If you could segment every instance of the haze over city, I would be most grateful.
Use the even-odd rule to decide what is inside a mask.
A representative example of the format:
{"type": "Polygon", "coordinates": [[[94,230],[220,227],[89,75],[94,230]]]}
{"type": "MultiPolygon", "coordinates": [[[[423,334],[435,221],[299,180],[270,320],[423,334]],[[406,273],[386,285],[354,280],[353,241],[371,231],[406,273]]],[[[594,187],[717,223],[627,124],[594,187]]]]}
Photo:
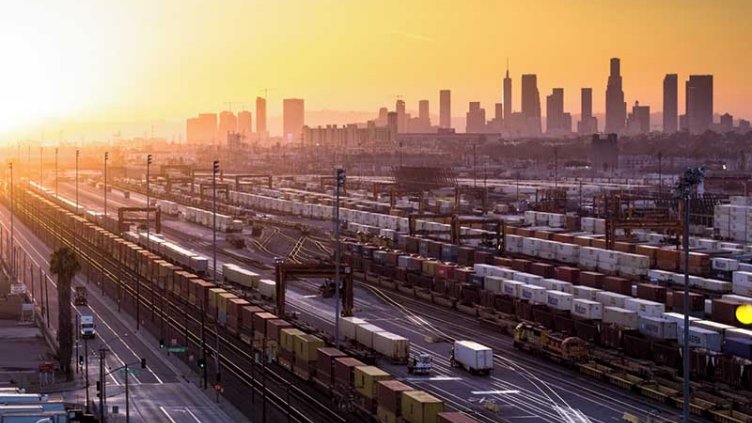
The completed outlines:
{"type": "MultiPolygon", "coordinates": [[[[748,78],[752,29],[737,17],[748,15],[752,6],[744,0],[715,3],[702,1],[566,2],[549,1],[459,2],[365,2],[229,1],[209,7],[204,1],[166,2],[135,1],[115,4],[92,2],[8,2],[0,19],[3,36],[0,44],[8,60],[0,73],[3,97],[0,101],[0,132],[12,138],[39,138],[43,129],[48,139],[55,139],[61,129],[70,139],[101,137],[119,130],[129,136],[148,134],[153,123],[156,135],[170,139],[184,131],[184,118],[199,112],[224,110],[231,100],[235,111],[268,89],[270,131],[280,133],[281,98],[305,98],[307,111],[331,110],[309,124],[362,122],[343,112],[354,111],[372,115],[382,106],[392,107],[397,96],[404,98],[409,110],[417,110],[417,101],[425,98],[437,106],[439,89],[453,90],[453,117],[463,118],[468,101],[480,101],[489,113],[500,99],[501,81],[509,59],[511,76],[518,83],[522,73],[536,73],[545,113],[545,97],[555,86],[564,88],[565,111],[579,113],[579,87],[593,87],[593,113],[604,113],[608,58],[621,57],[624,89],[629,107],[637,100],[652,107],[652,112],[660,112],[662,75],[677,72],[682,83],[690,73],[715,75],[715,110],[739,117],[752,117],[752,108],[745,102],[752,94],[748,78]]],[[[683,104],[684,89],[679,92],[679,104],[683,104]]],[[[512,106],[520,110],[518,95],[512,106]]]]}

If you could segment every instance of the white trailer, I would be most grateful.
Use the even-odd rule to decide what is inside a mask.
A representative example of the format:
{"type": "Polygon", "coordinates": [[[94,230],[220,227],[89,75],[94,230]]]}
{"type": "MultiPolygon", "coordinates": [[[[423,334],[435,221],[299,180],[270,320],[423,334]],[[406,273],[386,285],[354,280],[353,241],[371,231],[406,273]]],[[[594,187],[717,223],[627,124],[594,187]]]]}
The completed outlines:
{"type": "Polygon", "coordinates": [[[494,366],[493,361],[493,349],[472,341],[461,340],[463,341],[455,341],[450,358],[450,363],[455,367],[463,368],[474,374],[488,374],[492,371],[494,366]]]}

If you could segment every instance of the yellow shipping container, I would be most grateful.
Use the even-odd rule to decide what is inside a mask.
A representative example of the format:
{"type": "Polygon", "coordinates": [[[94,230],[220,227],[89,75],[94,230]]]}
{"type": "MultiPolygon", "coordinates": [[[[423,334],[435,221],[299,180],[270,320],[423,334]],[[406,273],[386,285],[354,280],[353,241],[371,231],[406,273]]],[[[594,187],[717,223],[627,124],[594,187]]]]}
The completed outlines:
{"type": "Polygon", "coordinates": [[[293,341],[296,360],[300,360],[308,362],[315,361],[317,358],[317,349],[326,346],[323,340],[313,335],[308,334],[296,335],[293,341]]]}
{"type": "Polygon", "coordinates": [[[396,414],[386,409],[381,406],[377,406],[377,418],[379,422],[386,423],[397,423],[397,418],[396,414]]]}
{"type": "Polygon", "coordinates": [[[443,401],[430,394],[423,391],[408,391],[402,392],[401,403],[401,413],[404,420],[410,423],[437,423],[438,418],[438,414],[444,411],[444,405],[443,401]]]}
{"type": "Polygon", "coordinates": [[[285,328],[280,331],[280,348],[290,353],[294,353],[294,340],[296,336],[305,334],[306,333],[296,328],[285,328]]]}
{"type": "Polygon", "coordinates": [[[217,308],[218,302],[218,296],[223,293],[226,293],[227,291],[221,288],[213,288],[209,290],[209,295],[208,304],[210,308],[217,308]]]}
{"type": "Polygon", "coordinates": [[[429,276],[433,276],[435,272],[436,264],[437,266],[438,262],[434,260],[426,260],[422,262],[422,273],[429,276]]]}
{"type": "Polygon", "coordinates": [[[375,366],[360,366],[355,368],[354,375],[354,382],[356,390],[363,396],[370,399],[374,399],[376,387],[375,386],[377,381],[392,379],[391,375],[375,366]]]}
{"type": "Polygon", "coordinates": [[[228,292],[223,292],[225,293],[220,293],[218,296],[218,309],[225,312],[227,311],[229,300],[233,298],[237,298],[237,296],[233,294],[228,292]]]}

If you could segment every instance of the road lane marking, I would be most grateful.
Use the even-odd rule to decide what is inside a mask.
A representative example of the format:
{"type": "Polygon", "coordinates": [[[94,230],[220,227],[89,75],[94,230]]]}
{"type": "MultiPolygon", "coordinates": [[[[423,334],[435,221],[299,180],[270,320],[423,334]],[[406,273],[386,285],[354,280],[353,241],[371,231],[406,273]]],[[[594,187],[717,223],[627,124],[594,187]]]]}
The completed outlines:
{"type": "Polygon", "coordinates": [[[159,406],[159,408],[162,412],[168,418],[171,423],[176,423],[175,421],[166,410],[164,407],[165,406],[159,406]]]}
{"type": "Polygon", "coordinates": [[[516,394],[521,392],[518,390],[491,390],[489,391],[471,391],[471,394],[476,395],[495,395],[512,394],[516,394]]]}
{"type": "Polygon", "coordinates": [[[197,423],[203,423],[197,417],[190,409],[186,407],[185,409],[197,423]]]}

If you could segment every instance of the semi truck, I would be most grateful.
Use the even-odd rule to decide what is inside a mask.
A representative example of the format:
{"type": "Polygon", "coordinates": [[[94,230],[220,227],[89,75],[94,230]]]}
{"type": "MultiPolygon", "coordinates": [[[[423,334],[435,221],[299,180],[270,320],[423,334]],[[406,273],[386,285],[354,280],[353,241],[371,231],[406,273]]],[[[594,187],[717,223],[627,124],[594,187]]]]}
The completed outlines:
{"type": "Polygon", "coordinates": [[[473,341],[462,340],[454,342],[450,357],[450,362],[453,367],[463,368],[473,374],[480,374],[487,375],[493,371],[493,350],[490,348],[473,341]]]}

